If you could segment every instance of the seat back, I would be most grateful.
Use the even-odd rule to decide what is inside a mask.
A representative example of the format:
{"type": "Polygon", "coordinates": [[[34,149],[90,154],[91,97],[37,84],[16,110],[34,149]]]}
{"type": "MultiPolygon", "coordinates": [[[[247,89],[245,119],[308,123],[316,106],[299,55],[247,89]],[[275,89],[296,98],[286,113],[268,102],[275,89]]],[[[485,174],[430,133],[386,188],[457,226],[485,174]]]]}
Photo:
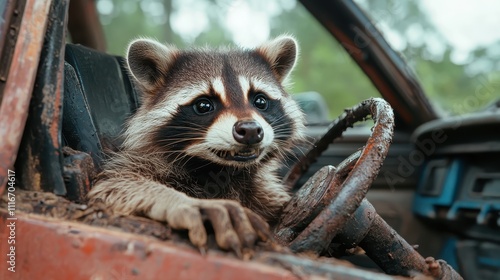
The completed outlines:
{"type": "Polygon", "coordinates": [[[112,149],[122,144],[119,136],[124,126],[126,119],[135,111],[139,104],[137,96],[124,66],[124,59],[90,49],[80,45],[67,44],[66,48],[65,61],[65,77],[63,107],[63,144],[77,150],[85,152],[91,155],[95,165],[99,170],[103,157],[102,152],[104,148],[112,149]]]}

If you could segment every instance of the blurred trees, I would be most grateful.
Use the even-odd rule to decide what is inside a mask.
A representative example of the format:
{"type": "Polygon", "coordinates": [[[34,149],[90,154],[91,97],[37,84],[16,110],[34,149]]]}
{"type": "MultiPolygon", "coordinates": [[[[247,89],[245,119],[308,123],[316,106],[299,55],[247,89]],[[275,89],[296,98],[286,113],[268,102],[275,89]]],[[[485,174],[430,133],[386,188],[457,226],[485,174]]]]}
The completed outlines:
{"type": "MultiPolygon", "coordinates": [[[[452,48],[435,29],[417,3],[392,0],[366,1],[359,0],[360,4],[369,11],[372,18],[379,29],[391,31],[384,35],[397,39],[398,48],[417,74],[424,88],[434,103],[450,114],[459,114],[477,110],[493,100],[500,98],[500,42],[487,48],[477,49],[464,64],[452,63],[452,48]],[[439,54],[435,51],[436,46],[445,49],[439,54]]],[[[317,91],[323,95],[328,106],[332,118],[340,114],[345,107],[349,107],[368,97],[379,95],[371,83],[338,43],[331,37],[301,5],[293,0],[281,0],[266,4],[263,0],[246,1],[255,11],[274,5],[268,15],[271,37],[284,33],[292,34],[299,40],[301,52],[300,60],[292,77],[293,85],[290,92],[317,91]]],[[[174,44],[181,48],[191,45],[210,45],[217,46],[231,44],[234,37],[225,22],[227,10],[237,1],[228,0],[98,0],[97,4],[108,41],[109,52],[122,55],[127,44],[131,39],[141,36],[152,37],[162,41],[174,44]],[[203,17],[194,15],[189,21],[172,21],[173,17],[180,16],[187,8],[203,12],[203,17]],[[177,22],[178,26],[174,26],[172,22],[177,22]]]]}
{"type": "MultiPolygon", "coordinates": [[[[436,106],[448,114],[461,114],[479,110],[495,100],[500,100],[500,40],[487,47],[478,47],[459,63],[455,63],[453,57],[454,48],[431,22],[421,3],[416,1],[380,0],[357,0],[361,6],[367,10],[376,26],[386,34],[397,38],[395,43],[403,56],[416,73],[426,93],[436,106]]],[[[477,32],[482,32],[480,23],[476,24],[477,32]]],[[[472,5],[470,9],[481,8],[472,5]]]]}

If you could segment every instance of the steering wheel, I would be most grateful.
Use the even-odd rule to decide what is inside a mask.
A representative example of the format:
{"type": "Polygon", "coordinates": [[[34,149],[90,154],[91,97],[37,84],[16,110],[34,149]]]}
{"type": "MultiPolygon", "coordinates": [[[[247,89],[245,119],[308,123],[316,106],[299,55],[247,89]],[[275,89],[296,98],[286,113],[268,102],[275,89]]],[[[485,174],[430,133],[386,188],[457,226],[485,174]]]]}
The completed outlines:
{"type": "Polygon", "coordinates": [[[392,140],[394,125],[394,117],[392,109],[386,101],[380,98],[372,98],[362,102],[351,109],[347,109],[340,117],[331,124],[328,131],[305,156],[304,155],[283,179],[288,186],[293,186],[308,167],[328,146],[336,138],[340,137],[345,130],[356,122],[364,120],[370,115],[375,122],[371,135],[362,150],[355,153],[347,158],[336,167],[330,166],[324,167],[308,180],[285,207],[281,219],[274,231],[275,236],[282,244],[287,246],[296,252],[311,251],[319,254],[326,249],[336,235],[340,233],[347,221],[351,218],[362,202],[371,184],[376,177],[388,152],[389,146],[392,140]]]}
{"type": "Polygon", "coordinates": [[[388,152],[389,146],[392,140],[394,127],[394,118],[392,110],[388,103],[379,98],[371,98],[350,109],[333,122],[328,131],[305,156],[298,161],[284,178],[285,182],[288,186],[294,186],[302,174],[309,166],[328,146],[334,139],[340,137],[347,128],[371,115],[375,122],[372,133],[364,147],[347,158],[336,167],[325,166],[313,175],[292,198],[285,208],[280,221],[274,231],[276,239],[296,252],[310,251],[320,255],[333,242],[339,242],[348,249],[358,245],[364,249],[366,254],[388,274],[410,276],[414,271],[439,279],[464,280],[455,270],[443,260],[436,260],[432,257],[424,258],[378,215],[365,196],[371,184],[376,177],[388,152]]]}

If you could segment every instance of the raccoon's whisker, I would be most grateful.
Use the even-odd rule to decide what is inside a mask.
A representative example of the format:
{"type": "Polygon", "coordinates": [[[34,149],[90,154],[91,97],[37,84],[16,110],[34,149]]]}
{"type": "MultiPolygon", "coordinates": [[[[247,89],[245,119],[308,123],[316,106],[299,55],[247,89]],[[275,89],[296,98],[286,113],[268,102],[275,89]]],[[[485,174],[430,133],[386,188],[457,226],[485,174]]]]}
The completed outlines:
{"type": "MultiPolygon", "coordinates": [[[[298,160],[299,159],[297,154],[291,150],[285,150],[280,147],[287,145],[287,142],[282,140],[277,140],[276,143],[277,144],[275,148],[277,152],[281,155],[283,159],[293,159],[289,157],[292,157],[298,160]]],[[[301,148],[300,150],[299,148],[299,152],[304,153],[301,148]]]]}
{"type": "MultiPolygon", "coordinates": [[[[294,140],[297,143],[301,143],[306,144],[312,146],[314,145],[316,141],[314,138],[310,137],[302,137],[294,140]]],[[[289,129],[276,129],[275,131],[275,135],[276,137],[280,137],[289,136],[292,132],[293,134],[293,130],[289,129]]]]}
{"type": "Polygon", "coordinates": [[[198,166],[192,170],[197,170],[210,165],[212,163],[210,162],[206,162],[208,163],[198,166]]]}
{"type": "Polygon", "coordinates": [[[187,164],[189,160],[193,158],[194,157],[186,154],[185,154],[177,161],[179,161],[183,164],[179,167],[182,169],[184,169],[185,165],[187,164]]]}
{"type": "Polygon", "coordinates": [[[286,162],[287,158],[288,160],[289,158],[290,153],[287,153],[281,150],[278,150],[278,153],[282,160],[282,162],[286,162]]]}
{"type": "MultiPolygon", "coordinates": [[[[163,147],[173,147],[178,144],[183,143],[189,142],[194,139],[181,139],[169,141],[169,139],[164,139],[166,140],[162,140],[155,142],[161,145],[163,147]]],[[[200,139],[198,140],[203,140],[201,139],[200,139]]]]}
{"type": "Polygon", "coordinates": [[[183,142],[189,142],[195,140],[203,140],[206,138],[198,137],[196,138],[170,138],[160,139],[156,142],[158,143],[162,143],[165,142],[171,144],[175,144],[183,142]]]}
{"type": "Polygon", "coordinates": [[[197,123],[191,122],[183,122],[179,124],[171,124],[167,125],[170,127],[181,128],[194,128],[192,127],[203,128],[205,131],[207,128],[207,127],[197,123]]]}
{"type": "Polygon", "coordinates": [[[292,134],[294,133],[294,129],[292,128],[287,127],[283,127],[279,128],[280,127],[274,127],[274,133],[276,134],[281,133],[285,133],[292,134]]]}
{"type": "Polygon", "coordinates": [[[290,134],[294,134],[296,130],[295,128],[289,126],[285,124],[283,125],[274,126],[273,128],[276,134],[277,133],[282,132],[286,132],[290,134]]]}
{"type": "Polygon", "coordinates": [[[287,126],[283,126],[279,127],[278,126],[274,127],[275,132],[283,131],[292,132],[294,131],[294,129],[287,126]]]}
{"type": "Polygon", "coordinates": [[[163,139],[170,140],[183,139],[187,139],[198,138],[196,139],[204,138],[203,136],[198,133],[178,133],[174,136],[171,136],[163,138],[163,139]]]}
{"type": "Polygon", "coordinates": [[[158,145],[164,148],[175,147],[178,145],[183,144],[187,144],[192,141],[197,140],[201,141],[204,139],[180,139],[178,140],[172,141],[166,140],[162,140],[157,142],[158,145]]]}
{"type": "Polygon", "coordinates": [[[183,153],[186,151],[182,150],[164,150],[160,152],[157,153],[162,155],[167,154],[183,153]]]}
{"type": "Polygon", "coordinates": [[[207,130],[206,128],[196,127],[184,127],[170,126],[167,128],[172,129],[176,129],[181,130],[175,134],[195,134],[199,135],[203,134],[207,132],[207,130]]]}
{"type": "Polygon", "coordinates": [[[282,129],[276,129],[275,131],[275,135],[282,133],[280,134],[286,134],[288,135],[293,134],[294,131],[290,129],[286,129],[284,128],[282,129]]]}
{"type": "MultiPolygon", "coordinates": [[[[296,153],[288,153],[287,155],[286,153],[286,158],[290,160],[297,161],[300,159],[299,155],[296,153]]],[[[304,156],[306,154],[302,153],[304,152],[300,150],[300,154],[301,152],[304,156]]]]}
{"type": "MultiPolygon", "coordinates": [[[[276,139],[277,140],[289,138],[289,137],[293,135],[290,133],[281,133],[279,134],[275,134],[275,136],[274,136],[276,139]]],[[[290,141],[286,142],[289,143],[290,143],[290,141]]]]}
{"type": "Polygon", "coordinates": [[[174,159],[170,162],[172,164],[176,164],[180,162],[184,161],[184,162],[184,164],[180,165],[179,168],[182,169],[187,161],[185,161],[183,160],[188,157],[190,158],[193,157],[188,155],[182,150],[179,151],[174,153],[172,153],[172,155],[176,155],[174,159]]]}
{"type": "MultiPolygon", "coordinates": [[[[273,125],[273,124],[282,120],[285,118],[288,118],[289,116],[288,114],[284,114],[278,118],[274,120],[269,124],[273,125]]],[[[301,110],[300,109],[299,107],[298,109],[290,111],[289,113],[294,113],[301,110]]]]}

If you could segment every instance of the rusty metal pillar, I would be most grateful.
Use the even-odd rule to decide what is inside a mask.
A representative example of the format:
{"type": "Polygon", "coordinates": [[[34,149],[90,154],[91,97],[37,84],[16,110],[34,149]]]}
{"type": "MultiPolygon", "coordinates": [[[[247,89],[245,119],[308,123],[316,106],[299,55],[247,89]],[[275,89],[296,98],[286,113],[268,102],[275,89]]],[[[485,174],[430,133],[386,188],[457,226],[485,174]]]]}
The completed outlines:
{"type": "MultiPolygon", "coordinates": [[[[29,104],[31,97],[38,63],[48,18],[49,10],[52,1],[42,0],[25,0],[25,7],[22,13],[22,19],[19,29],[13,31],[17,33],[17,40],[12,56],[11,62],[8,68],[5,84],[0,93],[1,98],[0,111],[0,151],[0,193],[3,193],[7,182],[8,170],[13,168],[26,122],[29,104]]],[[[6,51],[5,45],[2,52],[6,51]]]]}
{"type": "Polygon", "coordinates": [[[60,195],[66,194],[62,172],[61,130],[62,114],[64,52],[65,48],[67,12],[70,0],[53,1],[50,10],[47,27],[41,52],[39,65],[29,109],[29,113],[15,166],[16,172],[19,176],[17,180],[24,189],[50,191],[60,195]]]}

